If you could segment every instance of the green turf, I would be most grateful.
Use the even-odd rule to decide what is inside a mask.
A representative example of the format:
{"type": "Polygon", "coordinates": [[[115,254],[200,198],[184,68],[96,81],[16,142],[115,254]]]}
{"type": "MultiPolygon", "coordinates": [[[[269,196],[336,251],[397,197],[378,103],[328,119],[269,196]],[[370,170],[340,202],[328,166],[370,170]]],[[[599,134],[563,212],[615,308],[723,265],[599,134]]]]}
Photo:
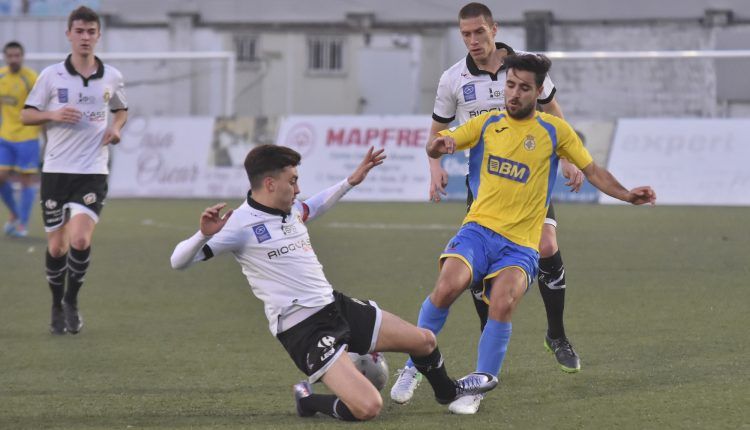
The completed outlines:
{"type": "MultiPolygon", "coordinates": [[[[94,240],[92,265],[80,300],[86,326],[79,336],[52,337],[47,331],[50,299],[43,272],[44,241],[38,224],[32,226],[34,237],[23,240],[0,239],[0,429],[330,428],[348,426],[326,417],[296,418],[290,386],[302,377],[269,331],[260,301],[251,296],[244,277],[231,257],[220,258],[180,273],[168,267],[173,245],[194,232],[203,201],[114,200],[109,201],[94,240]]],[[[582,358],[582,373],[564,375],[543,347],[545,316],[536,286],[523,300],[514,319],[514,333],[501,375],[502,385],[487,397],[476,416],[453,416],[432,400],[427,384],[420,387],[413,403],[398,407],[387,400],[380,418],[356,428],[490,428],[515,429],[538,428],[750,428],[749,348],[750,294],[750,208],[619,207],[558,205],[559,233],[569,284],[566,312],[567,331],[582,358]]],[[[375,299],[383,307],[413,322],[436,277],[436,258],[462,216],[461,204],[342,204],[311,225],[312,240],[333,286],[355,297],[375,299]],[[374,229],[378,223],[397,228],[374,229]]],[[[459,377],[473,369],[479,326],[467,296],[458,301],[439,340],[451,374],[459,377]]],[[[404,355],[387,354],[393,371],[404,361],[404,355]]]]}

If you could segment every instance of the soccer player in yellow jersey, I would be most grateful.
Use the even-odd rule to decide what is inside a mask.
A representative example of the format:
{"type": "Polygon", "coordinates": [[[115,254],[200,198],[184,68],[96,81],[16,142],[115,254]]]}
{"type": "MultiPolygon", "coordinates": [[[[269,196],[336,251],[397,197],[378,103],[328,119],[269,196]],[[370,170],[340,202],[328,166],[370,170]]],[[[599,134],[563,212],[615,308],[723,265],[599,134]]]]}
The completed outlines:
{"type": "Polygon", "coordinates": [[[5,233],[11,236],[22,237],[27,235],[27,227],[36,194],[35,184],[39,163],[39,128],[35,126],[26,126],[21,123],[20,114],[26,99],[37,78],[37,74],[32,69],[23,66],[24,50],[20,43],[13,41],[5,45],[3,51],[6,66],[0,69],[0,196],[10,212],[10,217],[4,228],[5,233]],[[21,185],[20,203],[16,201],[9,177],[13,171],[19,174],[21,185]]]}
{"type": "MultiPolygon", "coordinates": [[[[656,202],[655,192],[647,186],[627,190],[605,169],[596,165],[571,126],[562,119],[536,110],[535,104],[543,88],[544,79],[550,66],[550,60],[542,55],[520,54],[504,59],[508,70],[505,86],[505,110],[485,113],[457,127],[442,131],[427,146],[427,154],[434,159],[457,150],[470,149],[470,168],[469,186],[475,198],[460,230],[450,241],[440,257],[440,274],[432,292],[422,305],[417,325],[438,333],[447,319],[449,307],[474,280],[481,280],[484,286],[483,297],[489,304],[489,318],[480,338],[476,371],[462,379],[475,379],[477,384],[485,383],[487,378],[497,378],[506,352],[512,329],[511,314],[538,273],[538,245],[560,157],[564,157],[579,167],[593,185],[610,196],[637,205],[656,202]]],[[[471,414],[477,412],[482,394],[456,399],[449,408],[454,413],[471,414]]]]}

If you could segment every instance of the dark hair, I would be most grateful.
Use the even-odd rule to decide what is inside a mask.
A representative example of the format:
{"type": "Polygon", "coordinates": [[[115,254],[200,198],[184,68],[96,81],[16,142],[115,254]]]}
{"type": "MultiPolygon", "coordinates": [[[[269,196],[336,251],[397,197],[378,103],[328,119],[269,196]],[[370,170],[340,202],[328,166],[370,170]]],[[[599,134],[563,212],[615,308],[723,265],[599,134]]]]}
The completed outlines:
{"type": "Polygon", "coordinates": [[[81,6],[76,9],[72,11],[68,18],[68,30],[71,30],[74,21],[80,20],[86,22],[95,22],[100,30],[101,28],[101,24],[99,15],[92,9],[85,6],[81,6]]]}
{"type": "Polygon", "coordinates": [[[296,167],[300,163],[301,155],[296,151],[288,147],[267,144],[258,146],[250,151],[246,157],[244,164],[252,189],[259,189],[265,177],[275,175],[288,166],[296,167]]]}
{"type": "Polygon", "coordinates": [[[485,5],[481,3],[476,2],[472,2],[467,4],[460,9],[459,14],[459,20],[479,17],[483,17],[488,23],[492,24],[494,21],[490,9],[485,5]]]}
{"type": "Polygon", "coordinates": [[[542,54],[523,53],[507,56],[504,60],[504,65],[508,70],[512,69],[532,72],[535,76],[535,82],[537,87],[541,87],[551,66],[551,62],[549,58],[542,54]]]}
{"type": "Polygon", "coordinates": [[[15,41],[10,41],[4,45],[3,52],[3,53],[7,53],[7,50],[17,48],[15,49],[20,49],[22,54],[24,53],[24,49],[22,45],[19,42],[15,41]]]}

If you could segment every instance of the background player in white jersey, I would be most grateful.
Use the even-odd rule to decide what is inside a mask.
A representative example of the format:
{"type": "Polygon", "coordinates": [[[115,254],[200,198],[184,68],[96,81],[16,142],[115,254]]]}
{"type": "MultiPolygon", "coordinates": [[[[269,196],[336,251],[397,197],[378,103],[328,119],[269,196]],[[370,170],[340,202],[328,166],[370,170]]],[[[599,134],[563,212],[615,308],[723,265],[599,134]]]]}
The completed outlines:
{"type": "Polygon", "coordinates": [[[36,184],[39,165],[39,127],[24,126],[20,120],[20,112],[29,93],[37,78],[36,72],[23,65],[24,55],[24,48],[19,42],[11,41],[4,45],[3,52],[6,67],[0,67],[0,196],[10,212],[10,217],[4,228],[5,234],[15,237],[25,237],[28,232],[27,227],[36,194],[36,184]],[[21,186],[20,199],[16,200],[9,176],[13,172],[17,173],[21,186]]]}
{"type": "Polygon", "coordinates": [[[370,170],[384,161],[383,150],[369,150],[360,164],[348,178],[302,202],[295,200],[299,191],[297,169],[301,155],[289,147],[262,145],[250,151],[246,158],[245,167],[252,187],[245,203],[221,216],[225,203],[209,207],[201,215],[199,232],[177,245],[171,258],[172,268],[180,269],[230,251],[241,266],[254,294],[263,301],[271,332],[278,338],[297,366],[309,379],[293,386],[298,415],[305,417],[320,412],[345,421],[367,420],[376,417],[382,408],[382,400],[378,391],[355,367],[346,350],[362,354],[377,351],[395,351],[409,353],[416,365],[432,385],[437,401],[444,404],[463,394],[483,392],[495,387],[489,384],[469,387],[448,377],[433,332],[415,326],[380,308],[374,303],[351,298],[333,289],[325,276],[312,246],[305,222],[321,215],[353,187],[362,182],[370,170]],[[321,379],[334,395],[313,394],[309,384],[321,379]]]}
{"type": "MultiPolygon", "coordinates": [[[[434,139],[440,131],[447,129],[454,118],[460,124],[487,111],[504,109],[504,88],[506,77],[504,58],[515,53],[511,47],[502,43],[496,43],[497,26],[488,7],[480,3],[469,3],[459,11],[459,28],[468,52],[467,56],[442,73],[438,87],[430,135],[430,140],[434,139]]],[[[566,337],[563,322],[563,314],[565,295],[565,277],[563,265],[556,238],[556,224],[553,208],[550,204],[539,247],[539,287],[547,312],[548,328],[544,345],[553,352],[561,368],[568,373],[580,370],[580,360],[566,337]]],[[[396,403],[405,403],[410,399],[421,378],[412,365],[409,361],[399,372],[399,377],[392,387],[391,396],[396,403]]],[[[439,202],[445,193],[448,177],[439,160],[430,158],[431,181],[429,194],[432,201],[439,202]]],[[[562,110],[554,97],[556,90],[548,75],[538,102],[543,111],[562,118],[562,110]]],[[[583,173],[564,158],[562,162],[563,175],[570,180],[567,184],[577,191],[583,182],[583,173]]],[[[484,329],[488,316],[488,305],[481,300],[481,291],[475,290],[472,298],[480,319],[480,328],[484,329]]],[[[467,211],[473,199],[467,183],[467,211]]]]}
{"type": "Polygon", "coordinates": [[[44,125],[47,133],[47,141],[42,172],[41,191],[41,203],[47,239],[46,267],[47,277],[53,300],[50,330],[53,334],[78,333],[84,325],[78,310],[78,294],[89,266],[92,236],[106,197],[109,150],[107,145],[119,143],[121,130],[127,119],[127,106],[122,75],[118,70],[104,63],[94,55],[94,49],[101,35],[99,15],[87,7],[79,7],[70,14],[66,33],[72,52],[65,61],[48,67],[43,70],[27,99],[21,115],[23,123],[29,125],[44,125]]]}

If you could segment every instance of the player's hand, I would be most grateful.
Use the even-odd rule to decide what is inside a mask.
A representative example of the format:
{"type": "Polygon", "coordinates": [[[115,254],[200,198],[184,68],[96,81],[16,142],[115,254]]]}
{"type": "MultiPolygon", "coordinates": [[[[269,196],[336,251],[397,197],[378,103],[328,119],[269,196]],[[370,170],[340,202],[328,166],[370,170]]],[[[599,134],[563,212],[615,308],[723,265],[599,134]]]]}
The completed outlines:
{"type": "Polygon", "coordinates": [[[203,235],[207,236],[211,236],[219,232],[224,226],[234,211],[230,208],[222,217],[220,214],[221,210],[226,207],[226,203],[220,203],[205,209],[200,218],[200,230],[203,235]]]}
{"type": "Polygon", "coordinates": [[[70,124],[75,124],[79,122],[82,117],[82,113],[76,109],[70,106],[65,106],[57,110],[51,112],[51,120],[56,122],[60,122],[70,124]]]}
{"type": "Polygon", "coordinates": [[[654,190],[649,186],[641,186],[633,189],[629,191],[626,201],[634,205],[642,205],[648,203],[655,206],[656,194],[654,190]]]}
{"type": "Polygon", "coordinates": [[[355,186],[359,184],[364,180],[371,169],[383,163],[383,160],[387,157],[384,153],[384,149],[374,150],[374,147],[370,147],[368,151],[360,164],[348,178],[349,185],[355,186]]]}
{"type": "Polygon", "coordinates": [[[429,194],[430,200],[437,203],[441,201],[441,196],[447,195],[445,188],[448,183],[448,176],[447,171],[440,166],[430,163],[430,174],[431,180],[429,194]]]}
{"type": "Polygon", "coordinates": [[[569,180],[564,185],[571,187],[570,192],[578,192],[580,189],[584,181],[584,175],[582,171],[575,166],[575,165],[564,159],[561,159],[562,169],[562,173],[564,177],[569,180]]]}
{"type": "Polygon", "coordinates": [[[114,145],[119,143],[121,139],[120,130],[113,127],[108,127],[103,138],[102,143],[104,145],[112,144],[114,145]]]}
{"type": "Polygon", "coordinates": [[[430,145],[430,152],[434,153],[436,152],[440,154],[454,154],[456,147],[456,142],[452,137],[448,136],[439,136],[432,141],[430,145]]]}

